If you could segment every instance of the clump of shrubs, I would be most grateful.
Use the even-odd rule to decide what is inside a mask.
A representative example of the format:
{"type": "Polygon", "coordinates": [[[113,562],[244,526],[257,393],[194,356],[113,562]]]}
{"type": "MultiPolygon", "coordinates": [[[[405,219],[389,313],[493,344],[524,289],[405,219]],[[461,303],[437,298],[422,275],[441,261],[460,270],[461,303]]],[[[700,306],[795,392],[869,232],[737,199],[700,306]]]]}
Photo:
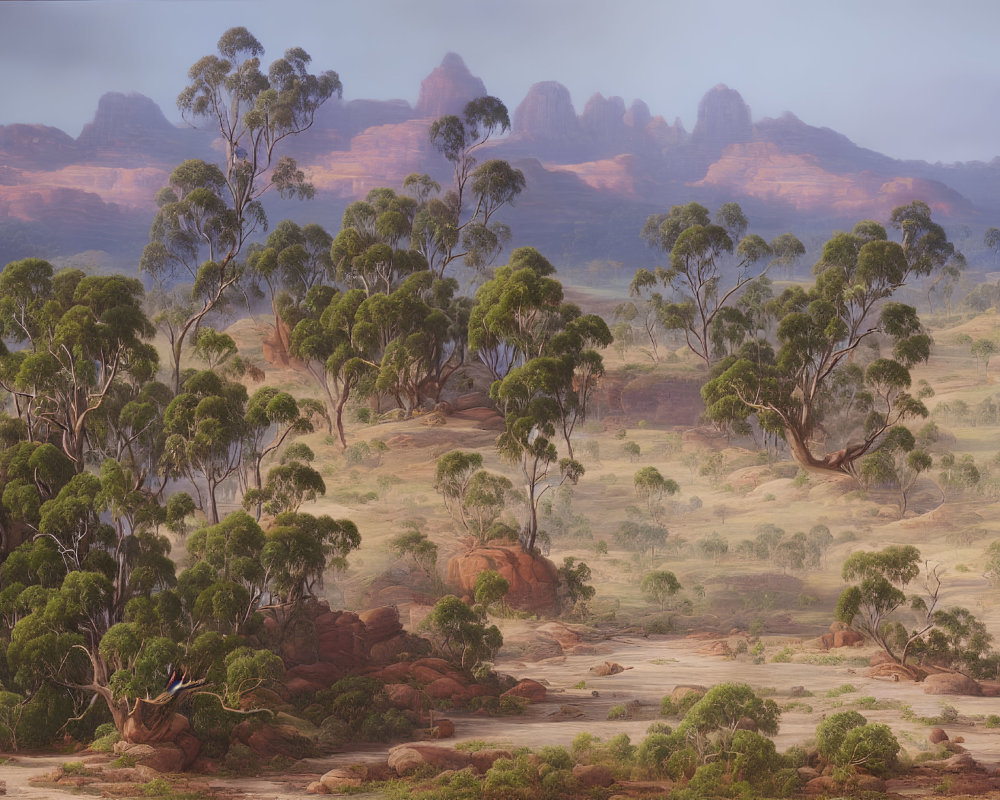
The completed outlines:
{"type": "Polygon", "coordinates": [[[385,742],[409,737],[413,730],[413,723],[399,710],[392,705],[381,682],[371,677],[351,676],[338,681],[329,688],[316,693],[311,704],[304,709],[303,716],[321,729],[320,745],[329,750],[335,750],[350,742],[358,741],[385,742]]]}

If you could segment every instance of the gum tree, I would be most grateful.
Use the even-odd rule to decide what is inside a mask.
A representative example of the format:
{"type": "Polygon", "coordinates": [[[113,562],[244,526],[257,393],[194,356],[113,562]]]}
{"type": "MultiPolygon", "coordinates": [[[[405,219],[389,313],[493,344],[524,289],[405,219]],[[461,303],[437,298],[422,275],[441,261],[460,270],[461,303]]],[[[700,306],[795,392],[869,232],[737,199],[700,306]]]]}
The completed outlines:
{"type": "Polygon", "coordinates": [[[341,96],[341,81],[335,72],[309,73],[310,56],[301,48],[291,48],[264,72],[261,68],[262,44],[244,28],[238,26],[225,32],[218,42],[218,54],[205,55],[188,70],[189,85],[178,96],[178,106],[186,120],[205,123],[222,138],[226,163],[221,167],[198,160],[188,160],[173,171],[168,185],[157,195],[158,211],[139,267],[163,287],[179,279],[191,282],[190,297],[180,309],[166,309],[158,316],[169,342],[175,392],[180,390],[181,353],[189,336],[211,312],[230,302],[246,271],[242,255],[250,238],[268,225],[259,199],[272,188],[284,197],[310,198],[315,192],[291,157],[279,155],[282,143],[312,127],[317,109],[334,94],[341,96]]]}
{"type": "Polygon", "coordinates": [[[884,227],[868,220],[857,225],[851,233],[839,232],[825,244],[812,288],[788,288],[769,306],[777,324],[775,345],[764,339],[746,344],[736,354],[721,361],[702,391],[708,416],[720,425],[742,424],[753,416],[764,430],[783,435],[796,462],[807,469],[841,472],[856,476],[858,460],[877,448],[891,429],[909,419],[928,415],[919,392],[911,392],[910,368],[929,357],[931,342],[913,307],[893,300],[894,294],[912,278],[927,274],[939,261],[925,253],[915,232],[901,244],[888,240],[884,227]],[[864,364],[861,346],[881,341],[891,346],[891,351],[864,364]],[[824,453],[813,453],[818,433],[836,434],[835,445],[827,442],[824,453]]]}
{"type": "Polygon", "coordinates": [[[649,216],[639,236],[651,247],[670,256],[670,266],[652,271],[643,268],[637,272],[630,287],[632,296],[644,296],[660,285],[672,291],[672,296],[658,301],[656,305],[661,323],[666,329],[683,331],[689,349],[709,367],[713,362],[711,330],[717,316],[749,282],[757,278],[767,268],[754,268],[767,258],[786,263],[805,253],[803,245],[792,234],[784,234],[769,244],[756,234],[745,235],[749,224],[739,205],[731,202],[720,207],[713,222],[706,207],[693,202],[683,206],[673,206],[669,213],[649,216]],[[726,261],[734,255],[736,264],[730,265],[726,261]]]}

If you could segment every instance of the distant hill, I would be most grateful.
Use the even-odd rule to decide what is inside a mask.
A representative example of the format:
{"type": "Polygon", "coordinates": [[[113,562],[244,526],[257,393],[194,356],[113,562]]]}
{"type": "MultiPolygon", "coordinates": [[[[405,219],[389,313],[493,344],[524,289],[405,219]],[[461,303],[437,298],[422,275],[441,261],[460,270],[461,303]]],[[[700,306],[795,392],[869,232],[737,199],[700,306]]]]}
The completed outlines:
{"type": "MultiPolygon", "coordinates": [[[[514,231],[514,245],[534,244],[561,267],[581,267],[601,258],[634,266],[656,260],[637,238],[647,214],[668,210],[672,204],[696,200],[714,208],[730,199],[742,203],[755,231],[767,237],[788,230],[817,237],[866,217],[885,220],[892,207],[918,198],[926,201],[949,230],[960,226],[970,242],[981,241],[984,227],[1000,222],[1000,161],[947,165],[898,160],[860,147],[831,129],[812,127],[791,114],[756,121],[738,92],[721,84],[709,90],[701,101],[693,131],[654,115],[645,103],[594,94],[578,115],[565,86],[549,81],[535,84],[513,109],[511,134],[489,145],[489,157],[507,158],[526,173],[528,188],[504,217],[514,231]]],[[[90,249],[106,251],[125,265],[137,263],[155,207],[154,196],[175,164],[188,157],[218,158],[208,132],[172,125],[152,101],[140,95],[107,94],[100,101],[93,120],[75,140],[55,128],[26,124],[0,125],[0,263],[29,255],[55,257],[90,249]]],[[[271,222],[287,217],[320,223],[335,233],[344,207],[378,185],[398,186],[410,172],[427,172],[446,183],[451,169],[428,141],[427,127],[440,114],[459,112],[467,101],[489,90],[481,79],[471,75],[460,56],[451,53],[423,80],[416,106],[402,100],[331,101],[321,109],[314,128],[290,142],[291,151],[317,187],[317,197],[308,204],[269,198],[271,222]]]]}

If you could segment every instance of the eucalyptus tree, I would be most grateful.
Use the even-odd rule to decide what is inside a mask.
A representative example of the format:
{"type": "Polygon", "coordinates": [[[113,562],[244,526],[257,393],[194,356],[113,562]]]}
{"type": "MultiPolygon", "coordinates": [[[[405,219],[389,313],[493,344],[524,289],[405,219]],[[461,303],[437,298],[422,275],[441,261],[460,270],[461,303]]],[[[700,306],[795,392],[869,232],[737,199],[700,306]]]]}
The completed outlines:
{"type": "Polygon", "coordinates": [[[467,266],[480,270],[489,267],[499,255],[510,236],[509,228],[495,219],[495,214],[503,207],[512,204],[525,187],[524,174],[504,160],[492,159],[479,163],[479,151],[493,135],[506,133],[510,128],[509,114],[504,104],[496,97],[484,96],[471,100],[460,115],[446,115],[433,122],[429,131],[432,144],[453,166],[452,185],[442,198],[429,196],[438,186],[426,176],[409,175],[404,183],[404,188],[409,188],[423,201],[413,220],[411,240],[415,249],[426,258],[429,267],[440,279],[450,263],[461,258],[467,266]]]}
{"type": "Polygon", "coordinates": [[[376,294],[368,298],[358,307],[352,334],[352,343],[363,359],[376,373],[376,378],[370,389],[372,393],[390,395],[408,415],[427,401],[438,402],[449,378],[465,364],[469,300],[457,295],[457,282],[452,278],[437,279],[427,270],[409,276],[400,287],[388,295],[376,294]]]}
{"type": "Polygon", "coordinates": [[[83,272],[69,269],[54,274],[50,264],[36,258],[9,263],[0,275],[0,331],[5,344],[0,344],[0,385],[11,394],[16,413],[24,425],[23,433],[29,441],[51,441],[58,444],[80,473],[85,467],[90,423],[100,415],[102,406],[126,384],[135,388],[152,379],[157,363],[157,352],[149,341],[154,331],[142,308],[143,288],[140,281],[119,276],[85,276],[83,272]]]}
{"type": "Polygon", "coordinates": [[[556,425],[560,418],[558,404],[547,391],[546,383],[530,363],[513,369],[503,379],[494,383],[491,389],[491,396],[505,411],[505,428],[497,438],[496,447],[501,457],[510,462],[518,464],[522,473],[526,507],[525,520],[519,535],[521,546],[526,553],[533,553],[539,531],[538,506],[546,492],[569,481],[575,484],[584,473],[583,464],[569,457],[560,458],[553,439],[556,435],[556,425]]]}
{"type": "Polygon", "coordinates": [[[158,209],[148,243],[139,266],[163,286],[180,278],[192,283],[190,302],[182,315],[163,314],[160,319],[170,345],[174,390],[180,392],[182,352],[189,334],[211,313],[231,300],[247,268],[241,257],[249,239],[268,224],[259,198],[272,188],[284,197],[310,198],[315,192],[291,157],[279,155],[282,143],[313,126],[316,110],[334,94],[341,95],[341,81],[335,72],[309,73],[310,56],[300,48],[292,48],[271,64],[266,74],[261,69],[262,45],[244,27],[235,27],[225,32],[218,42],[218,54],[205,55],[188,70],[189,85],[178,96],[178,105],[186,120],[206,122],[222,139],[226,163],[221,167],[197,160],[186,161],[172,172],[168,185],[157,196],[158,209]]]}
{"type": "Polygon", "coordinates": [[[365,294],[360,288],[342,292],[319,286],[310,292],[303,306],[302,315],[291,332],[289,352],[292,356],[302,360],[308,373],[323,392],[329,434],[333,433],[335,425],[342,448],[347,446],[343,423],[343,411],[354,390],[367,380],[374,380],[374,369],[355,346],[353,336],[358,310],[365,301],[365,294]]]}
{"type": "Polygon", "coordinates": [[[469,321],[469,348],[485,365],[495,380],[500,380],[513,368],[542,353],[548,340],[564,326],[567,316],[579,316],[579,309],[563,302],[562,284],[554,277],[555,267],[532,246],[515,249],[507,265],[497,269],[494,276],[477,290],[469,321]]]}
{"type": "Polygon", "coordinates": [[[330,254],[333,238],[318,223],[301,226],[290,220],[283,220],[270,232],[264,245],[251,245],[248,251],[247,266],[252,277],[266,287],[274,316],[275,331],[281,336],[282,310],[289,306],[301,306],[311,289],[334,275],[334,265],[330,254]]]}
{"type": "Polygon", "coordinates": [[[185,381],[182,391],[169,403],[164,416],[164,427],[167,435],[161,465],[168,477],[187,479],[194,488],[199,506],[213,525],[219,521],[217,495],[220,485],[237,475],[243,461],[242,445],[247,431],[246,409],[248,400],[246,387],[240,383],[229,381],[208,370],[194,374],[185,381]]]}
{"type": "Polygon", "coordinates": [[[897,494],[900,519],[905,515],[909,496],[920,475],[930,469],[933,464],[933,458],[925,449],[918,447],[916,439],[910,430],[903,426],[895,426],[887,434],[877,449],[862,458],[859,465],[859,478],[865,487],[884,486],[895,490],[897,494]]]}
{"type": "MultiPolygon", "coordinates": [[[[707,208],[694,202],[681,206],[673,206],[669,213],[649,216],[640,236],[651,247],[669,255],[670,267],[653,270],[639,269],[630,286],[630,293],[639,296],[652,292],[660,285],[671,290],[673,297],[661,298],[656,303],[661,322],[666,329],[683,331],[689,349],[709,367],[713,362],[711,332],[715,319],[745,285],[756,278],[774,261],[790,261],[805,252],[803,245],[792,234],[785,234],[768,243],[756,234],[744,235],[749,224],[738,203],[726,203],[719,210],[713,223],[707,208]],[[726,258],[735,254],[735,263],[728,264],[726,258]],[[766,259],[770,261],[763,267],[755,267],[766,259]]],[[[655,291],[651,299],[658,300],[655,291]]]]}
{"type": "Polygon", "coordinates": [[[389,294],[410,274],[428,269],[423,254],[408,248],[417,202],[409,196],[396,194],[394,190],[384,187],[371,190],[365,200],[352,203],[345,209],[340,230],[331,245],[330,256],[338,281],[349,287],[362,289],[367,297],[377,293],[389,294]]]}
{"type": "MultiPolygon", "coordinates": [[[[289,394],[274,387],[265,386],[258,390],[248,400],[245,409],[243,438],[241,443],[243,467],[241,481],[244,491],[252,489],[261,494],[264,487],[262,467],[264,460],[273,454],[293,435],[300,435],[314,431],[312,419],[320,413],[319,404],[310,400],[298,401],[289,394]]],[[[263,506],[263,497],[257,502],[256,515],[259,521],[263,506]]]]}
{"type": "Polygon", "coordinates": [[[749,342],[736,354],[723,360],[702,391],[709,418],[725,425],[755,416],[763,429],[784,435],[794,459],[805,468],[843,472],[857,476],[857,461],[876,448],[893,427],[911,418],[928,415],[920,391],[911,392],[910,368],[929,357],[931,342],[913,307],[892,300],[894,293],[912,278],[928,274],[938,262],[910,240],[908,246],[889,241],[882,225],[869,221],[858,224],[852,233],[839,232],[825,244],[812,288],[787,288],[771,305],[777,321],[777,351],[766,341],[749,342]],[[860,345],[881,340],[891,344],[892,352],[863,364],[860,345]],[[821,455],[812,452],[819,431],[838,436],[833,447],[829,441],[821,455]]]}

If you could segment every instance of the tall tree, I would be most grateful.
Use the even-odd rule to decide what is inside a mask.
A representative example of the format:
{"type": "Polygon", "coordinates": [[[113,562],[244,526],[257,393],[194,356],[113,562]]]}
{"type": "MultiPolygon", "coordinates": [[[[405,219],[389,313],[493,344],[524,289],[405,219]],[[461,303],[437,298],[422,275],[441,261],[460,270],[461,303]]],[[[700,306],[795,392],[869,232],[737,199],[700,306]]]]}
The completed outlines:
{"type": "Polygon", "coordinates": [[[206,122],[221,136],[225,150],[225,168],[190,160],[179,166],[157,199],[160,206],[140,266],[163,285],[183,275],[192,281],[191,304],[181,315],[164,314],[160,317],[170,342],[174,392],[180,392],[182,352],[188,336],[208,314],[227,302],[246,271],[241,256],[250,236],[267,226],[259,197],[272,188],[284,197],[310,198],[314,191],[291,157],[279,155],[279,144],[313,126],[316,110],[330,97],[343,91],[338,75],[330,70],[316,75],[307,72],[311,58],[302,48],[292,48],[271,64],[267,73],[261,72],[262,45],[244,27],[236,27],[225,32],[218,42],[218,55],[205,55],[189,69],[190,83],[178,97],[178,106],[186,119],[206,122]]]}
{"type": "Polygon", "coordinates": [[[510,237],[509,228],[493,218],[498,210],[512,203],[525,187],[524,174],[498,158],[479,163],[478,151],[495,134],[507,132],[510,128],[509,114],[503,103],[495,97],[483,96],[468,102],[461,115],[446,115],[432,123],[429,133],[432,144],[453,166],[453,185],[442,198],[430,197],[438,185],[426,176],[409,175],[404,183],[423,202],[413,221],[412,238],[414,248],[424,255],[431,270],[440,278],[450,263],[460,258],[473,269],[485,269],[495,260],[510,237]]]}
{"type": "Polygon", "coordinates": [[[672,207],[669,213],[649,216],[640,235],[651,247],[669,255],[671,266],[653,271],[642,269],[637,272],[630,288],[630,293],[639,294],[651,291],[659,284],[672,290],[675,299],[665,299],[659,309],[662,323],[667,329],[683,330],[689,348],[709,367],[714,362],[710,331],[718,314],[743,287],[762,273],[751,268],[765,259],[788,261],[805,252],[800,241],[789,233],[778,237],[769,245],[757,234],[744,235],[749,223],[737,203],[726,203],[719,210],[713,223],[706,208],[696,203],[672,207]],[[726,264],[723,259],[736,253],[735,264],[726,264]]]}
{"type": "Polygon", "coordinates": [[[709,417],[724,424],[755,416],[764,429],[782,433],[796,462],[809,469],[830,470],[856,475],[856,462],[877,447],[892,428],[909,418],[928,414],[919,393],[910,393],[910,368],[929,357],[931,340],[922,327],[914,307],[892,301],[892,295],[912,277],[926,275],[938,262],[910,240],[908,247],[889,241],[882,225],[869,221],[858,224],[852,233],[838,233],[827,242],[815,270],[817,277],[811,289],[789,288],[770,306],[777,320],[777,353],[765,342],[751,343],[719,364],[714,378],[702,389],[709,417]],[[859,346],[880,337],[892,344],[891,356],[877,357],[865,366],[859,362],[859,346]],[[816,456],[812,450],[818,432],[832,433],[839,427],[839,447],[816,456]]]}
{"type": "Polygon", "coordinates": [[[143,289],[140,281],[119,276],[86,276],[79,270],[66,270],[54,275],[50,264],[34,258],[8,264],[0,276],[0,329],[5,342],[22,347],[13,351],[0,344],[0,385],[12,395],[15,411],[23,422],[28,440],[58,442],[79,473],[84,470],[90,422],[100,416],[102,405],[126,383],[136,387],[151,379],[158,363],[155,348],[147,342],[154,332],[142,309],[143,289]]]}

